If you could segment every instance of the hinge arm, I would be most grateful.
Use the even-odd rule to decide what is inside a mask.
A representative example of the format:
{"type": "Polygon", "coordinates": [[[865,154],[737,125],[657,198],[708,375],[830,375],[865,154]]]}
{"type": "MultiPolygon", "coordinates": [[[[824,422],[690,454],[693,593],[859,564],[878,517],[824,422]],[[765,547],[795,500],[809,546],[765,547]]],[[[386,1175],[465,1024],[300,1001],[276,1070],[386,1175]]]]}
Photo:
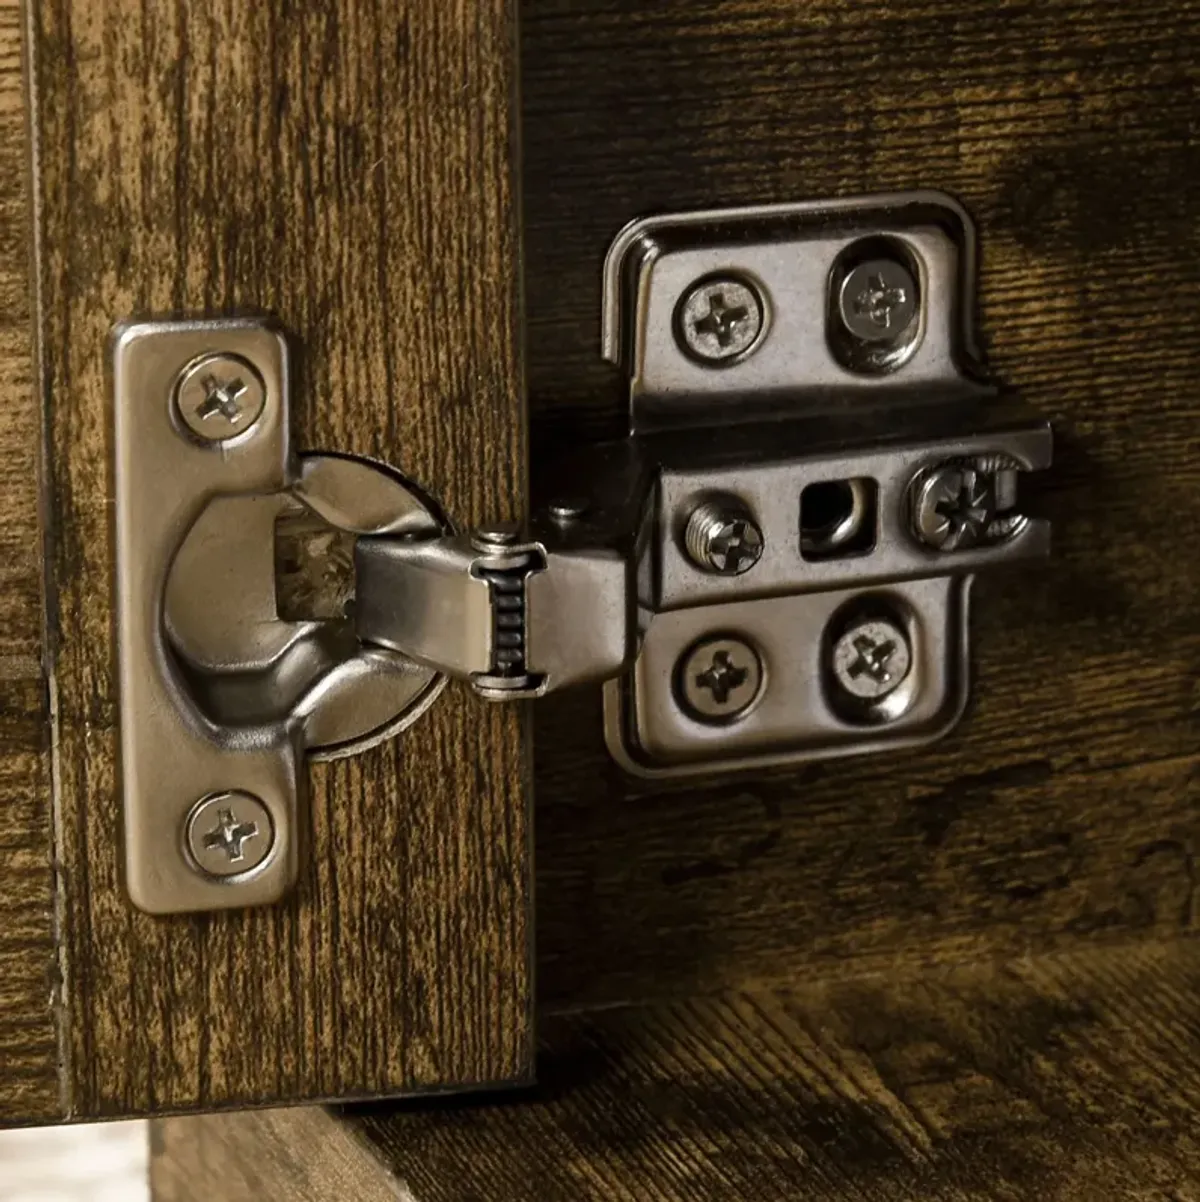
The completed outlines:
{"type": "Polygon", "coordinates": [[[494,701],[537,696],[565,686],[610,678],[624,671],[636,653],[636,619],[630,562],[614,548],[577,548],[551,551],[540,541],[521,541],[515,531],[498,530],[432,539],[374,537],[359,539],[356,551],[357,592],[356,619],[358,638],[399,652],[424,665],[469,681],[479,694],[494,701]]]}

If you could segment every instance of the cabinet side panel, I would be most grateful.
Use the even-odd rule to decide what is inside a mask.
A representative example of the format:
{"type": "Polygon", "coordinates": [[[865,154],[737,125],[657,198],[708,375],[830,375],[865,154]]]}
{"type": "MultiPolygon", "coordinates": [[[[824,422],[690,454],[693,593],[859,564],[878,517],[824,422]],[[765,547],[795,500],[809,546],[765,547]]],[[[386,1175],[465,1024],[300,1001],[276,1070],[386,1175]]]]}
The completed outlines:
{"type": "Polygon", "coordinates": [[[38,508],[40,421],[35,387],[30,292],[29,147],[22,60],[22,18],[20,0],[0,0],[0,497],[4,502],[0,515],[0,1125],[51,1121],[59,1112],[58,970],[55,940],[48,695],[42,667],[42,568],[38,508]]]}
{"type": "Polygon", "coordinates": [[[755,982],[799,970],[834,974],[900,958],[947,960],[1193,931],[1200,767],[1197,596],[1200,580],[1200,304],[1199,4],[1164,0],[1128,5],[1099,0],[669,0],[639,7],[597,0],[525,0],[522,11],[530,377],[536,465],[587,438],[622,431],[622,383],[598,355],[603,250],[626,221],[646,213],[931,188],[954,193],[975,217],[980,239],[980,324],[992,369],[1055,425],[1055,465],[1030,502],[1055,525],[1050,562],[982,578],[974,592],[972,704],[961,727],[932,749],[721,781],[664,785],[629,780],[604,752],[596,692],[538,711],[539,970],[545,999],[572,1007],[755,982]]]}

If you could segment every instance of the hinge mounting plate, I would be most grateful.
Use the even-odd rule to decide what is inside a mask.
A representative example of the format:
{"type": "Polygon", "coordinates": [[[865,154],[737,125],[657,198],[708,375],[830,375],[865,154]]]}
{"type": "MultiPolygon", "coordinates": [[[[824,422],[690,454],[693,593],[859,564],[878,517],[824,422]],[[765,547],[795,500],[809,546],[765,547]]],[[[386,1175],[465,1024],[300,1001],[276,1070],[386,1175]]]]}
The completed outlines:
{"type": "Polygon", "coordinates": [[[658,447],[643,605],[651,613],[633,670],[605,685],[606,734],[611,753],[631,772],[650,777],[726,772],[927,743],[950,730],[964,710],[969,689],[968,604],[973,574],[984,568],[1049,553],[1049,526],[1016,508],[1019,473],[1049,467],[1053,445],[1048,425],[1008,398],[983,373],[974,334],[976,235],[958,202],[938,192],[662,216],[635,222],[617,237],[606,261],[603,349],[629,375],[630,431],[658,447]],[[757,545],[745,571],[723,572],[706,562],[696,517],[708,510],[707,523],[748,521],[757,545]]]}

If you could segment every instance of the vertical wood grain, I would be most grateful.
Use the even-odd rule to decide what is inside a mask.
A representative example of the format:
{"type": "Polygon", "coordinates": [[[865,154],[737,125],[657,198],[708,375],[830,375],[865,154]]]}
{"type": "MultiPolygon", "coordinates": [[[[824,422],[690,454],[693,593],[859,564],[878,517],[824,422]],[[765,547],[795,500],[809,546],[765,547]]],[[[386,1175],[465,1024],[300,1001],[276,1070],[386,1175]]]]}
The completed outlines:
{"type": "Polygon", "coordinates": [[[111,459],[105,356],[111,326],[126,317],[272,312],[294,336],[300,357],[294,408],[300,446],[381,457],[433,492],[458,523],[516,515],[524,506],[525,458],[519,330],[515,16],[511,0],[384,4],[363,0],[242,4],[226,0],[45,0],[30,7],[37,165],[42,402],[47,412],[61,847],[69,1022],[63,1052],[68,1115],[82,1117],[464,1086],[525,1077],[530,1049],[526,747],[518,708],[489,708],[452,688],[409,734],[359,758],[311,769],[312,851],[295,894],[275,908],[162,920],[132,911],[122,888],[112,616],[111,459]]]}
{"type": "Polygon", "coordinates": [[[57,1000],[59,996],[55,936],[47,693],[42,668],[42,601],[38,498],[40,421],[34,383],[30,294],[30,247],[32,227],[28,189],[28,147],[22,64],[20,0],[1,0],[0,5],[0,497],[4,509],[0,517],[0,1123],[49,1120],[59,1112],[57,1000]]]}

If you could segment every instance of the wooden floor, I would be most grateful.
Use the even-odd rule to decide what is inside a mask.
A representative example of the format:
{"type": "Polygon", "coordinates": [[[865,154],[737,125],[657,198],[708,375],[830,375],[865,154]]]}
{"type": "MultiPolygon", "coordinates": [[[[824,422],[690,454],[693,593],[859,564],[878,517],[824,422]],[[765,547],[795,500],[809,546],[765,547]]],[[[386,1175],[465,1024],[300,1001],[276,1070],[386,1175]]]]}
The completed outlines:
{"type": "Polygon", "coordinates": [[[538,1091],[468,1100],[162,1122],[154,1174],[158,1202],[256,1202],[300,1198],[332,1202],[351,1186],[360,1196],[439,1202],[712,1202],[812,1199],[923,1202],[993,1199],[1085,1202],[1127,1199],[1195,1202],[1200,1190],[1200,942],[1178,941],[1050,955],[1001,964],[759,992],[553,1017],[544,1022],[538,1091]],[[286,1189],[262,1169],[274,1159],[289,1162],[286,1189]],[[338,1151],[336,1178],[326,1178],[335,1147],[338,1151]]]}

